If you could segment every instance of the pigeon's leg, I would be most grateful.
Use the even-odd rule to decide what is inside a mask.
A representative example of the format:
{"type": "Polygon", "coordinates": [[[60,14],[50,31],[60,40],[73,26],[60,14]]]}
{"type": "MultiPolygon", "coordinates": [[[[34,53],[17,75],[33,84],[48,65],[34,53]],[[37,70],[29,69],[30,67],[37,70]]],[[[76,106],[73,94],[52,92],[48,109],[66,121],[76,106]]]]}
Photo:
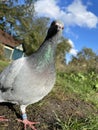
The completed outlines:
{"type": "Polygon", "coordinates": [[[5,116],[0,116],[0,122],[8,121],[9,120],[4,117],[5,116]]]}
{"type": "Polygon", "coordinates": [[[32,122],[27,119],[27,116],[25,111],[26,107],[27,106],[22,105],[21,108],[22,114],[22,118],[23,120],[18,119],[18,121],[23,123],[24,125],[25,130],[26,130],[27,125],[28,126],[33,130],[37,130],[33,125],[40,123],[38,122],[32,122]]]}

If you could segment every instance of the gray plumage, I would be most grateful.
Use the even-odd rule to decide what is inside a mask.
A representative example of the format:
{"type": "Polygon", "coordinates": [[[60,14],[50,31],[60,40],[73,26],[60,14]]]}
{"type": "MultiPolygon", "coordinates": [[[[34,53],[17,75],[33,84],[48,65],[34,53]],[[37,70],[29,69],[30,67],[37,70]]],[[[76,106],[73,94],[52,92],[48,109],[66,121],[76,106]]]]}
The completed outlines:
{"type": "Polygon", "coordinates": [[[55,81],[55,75],[56,77],[55,70],[55,55],[57,44],[62,32],[63,26],[60,22],[56,21],[53,21],[49,29],[46,37],[44,41],[37,51],[30,56],[21,58],[12,62],[0,75],[0,102],[7,102],[16,103],[20,105],[22,111],[30,104],[34,103],[40,100],[50,92],[54,85],[55,81]],[[24,105],[24,109],[23,107],[24,105]]]}

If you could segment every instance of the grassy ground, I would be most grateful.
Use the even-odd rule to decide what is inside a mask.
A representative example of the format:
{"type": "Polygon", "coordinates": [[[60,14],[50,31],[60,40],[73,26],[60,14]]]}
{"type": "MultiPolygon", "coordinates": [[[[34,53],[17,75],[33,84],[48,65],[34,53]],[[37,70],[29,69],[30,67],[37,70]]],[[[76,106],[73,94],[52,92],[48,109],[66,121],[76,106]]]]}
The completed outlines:
{"type": "MultiPolygon", "coordinates": [[[[57,80],[55,86],[50,94],[46,96],[43,100],[35,104],[33,104],[27,107],[28,119],[32,120],[33,121],[38,121],[41,123],[35,127],[39,130],[98,130],[98,112],[97,110],[98,106],[98,101],[97,103],[98,97],[98,89],[97,87],[98,75],[92,72],[93,73],[87,74],[79,74],[81,73],[75,74],[67,74],[63,72],[58,72],[57,75],[57,80]]],[[[15,105],[2,103],[0,106],[0,115],[5,115],[5,117],[10,119],[10,121],[6,122],[0,122],[0,130],[23,130],[23,125],[15,120],[18,118],[21,118],[21,114],[19,110],[19,106],[15,105]]],[[[5,63],[1,62],[1,70],[9,63],[5,63]]],[[[31,130],[28,127],[27,130],[31,130]]]]}

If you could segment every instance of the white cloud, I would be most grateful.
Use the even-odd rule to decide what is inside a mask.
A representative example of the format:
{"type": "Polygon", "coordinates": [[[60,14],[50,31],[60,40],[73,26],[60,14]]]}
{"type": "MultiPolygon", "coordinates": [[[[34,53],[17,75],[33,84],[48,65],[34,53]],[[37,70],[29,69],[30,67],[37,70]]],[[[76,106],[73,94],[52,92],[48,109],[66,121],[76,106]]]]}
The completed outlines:
{"type": "Polygon", "coordinates": [[[72,48],[74,48],[74,44],[72,40],[70,38],[68,41],[72,48]]]}
{"type": "Polygon", "coordinates": [[[69,53],[72,55],[76,56],[78,51],[79,50],[75,49],[75,47],[74,43],[70,38],[68,41],[72,48],[70,49],[69,53]]]}
{"type": "Polygon", "coordinates": [[[87,10],[87,6],[82,4],[81,0],[74,0],[74,2],[67,7],[67,18],[69,19],[69,23],[67,24],[74,24],[80,26],[86,26],[90,28],[92,28],[96,27],[96,26],[98,22],[98,17],[96,16],[91,12],[87,10]]]}
{"type": "Polygon", "coordinates": [[[93,13],[87,9],[88,4],[86,5],[82,5],[84,4],[80,1],[82,0],[74,0],[71,4],[66,7],[65,6],[65,11],[63,7],[63,11],[58,5],[59,5],[58,2],[60,1],[56,0],[38,0],[35,4],[35,10],[38,14],[38,16],[43,16],[48,17],[54,19],[61,19],[64,23],[66,26],[70,26],[77,25],[82,27],[95,28],[98,23],[98,17],[93,13]]]}
{"type": "Polygon", "coordinates": [[[71,49],[70,49],[69,53],[74,56],[76,56],[78,51],[74,48],[73,48],[71,49]]]}
{"type": "Polygon", "coordinates": [[[57,2],[54,0],[40,0],[36,2],[35,5],[35,10],[38,14],[40,16],[44,16],[52,18],[58,18],[58,13],[59,15],[60,9],[58,5],[57,7],[57,2]]]}

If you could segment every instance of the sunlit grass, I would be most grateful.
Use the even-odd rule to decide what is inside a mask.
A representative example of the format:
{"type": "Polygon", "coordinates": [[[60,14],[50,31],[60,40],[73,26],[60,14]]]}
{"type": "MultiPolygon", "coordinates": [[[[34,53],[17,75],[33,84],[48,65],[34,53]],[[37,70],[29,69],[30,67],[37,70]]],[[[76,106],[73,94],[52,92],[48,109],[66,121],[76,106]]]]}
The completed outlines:
{"type": "Polygon", "coordinates": [[[81,73],[76,74],[70,73],[72,74],[67,74],[63,72],[59,72],[57,75],[57,80],[56,84],[57,86],[61,86],[61,88],[65,94],[68,93],[75,93],[73,94],[79,95],[80,98],[86,101],[90,101],[98,106],[98,87],[97,89],[98,81],[98,74],[96,74],[92,72],[89,74],[81,74],[83,73],[79,74],[81,73]]]}

